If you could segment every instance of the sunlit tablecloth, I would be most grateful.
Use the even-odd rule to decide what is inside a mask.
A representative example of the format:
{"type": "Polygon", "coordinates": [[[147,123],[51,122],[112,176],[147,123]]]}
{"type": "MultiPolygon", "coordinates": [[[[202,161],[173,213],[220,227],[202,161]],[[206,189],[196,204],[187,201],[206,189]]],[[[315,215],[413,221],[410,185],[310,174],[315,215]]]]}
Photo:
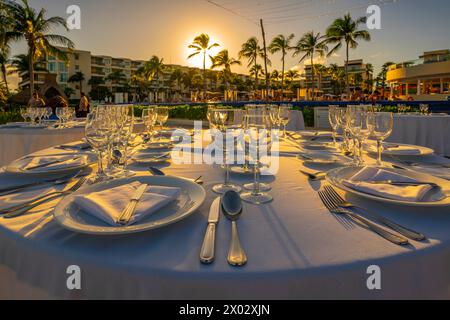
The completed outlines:
{"type": "Polygon", "coordinates": [[[392,142],[416,145],[432,148],[438,155],[450,156],[450,116],[448,115],[420,116],[422,115],[394,115],[394,129],[388,141],[392,142]]]}
{"type": "MultiPolygon", "coordinates": [[[[280,172],[274,177],[265,177],[264,181],[271,183],[275,199],[273,203],[263,206],[246,205],[239,226],[240,238],[250,260],[244,268],[229,267],[226,260],[230,237],[230,223],[222,217],[218,225],[215,263],[206,267],[199,262],[199,253],[206,227],[209,208],[216,195],[211,192],[211,186],[223,180],[223,173],[217,166],[199,165],[171,165],[163,169],[167,174],[193,178],[202,175],[207,193],[206,201],[197,213],[185,220],[165,228],[134,235],[115,237],[102,237],[77,234],[63,229],[52,219],[52,209],[41,208],[31,214],[10,220],[0,218],[0,298],[46,297],[71,298],[202,299],[288,299],[316,298],[335,299],[358,298],[368,299],[383,298],[450,298],[450,209],[414,209],[381,204],[352,197],[350,199],[359,204],[427,235],[430,240],[424,243],[412,241],[409,247],[396,246],[359,226],[352,225],[330,214],[321,203],[317,192],[322,182],[310,182],[298,170],[303,165],[297,158],[285,154],[280,160],[280,172]],[[66,286],[66,268],[71,265],[78,265],[82,272],[82,290],[70,292],[66,286]],[[366,284],[368,278],[367,267],[377,264],[381,269],[382,290],[369,290],[366,284]]],[[[240,183],[251,180],[251,176],[243,177],[232,176],[233,180],[240,183]]],[[[296,150],[285,145],[283,151],[296,150]]],[[[5,181],[5,174],[0,174],[0,180],[5,181]]]]}
{"type": "Polygon", "coordinates": [[[73,127],[75,128],[59,129],[49,129],[41,128],[31,129],[17,128],[5,129],[7,128],[0,129],[0,166],[6,165],[14,160],[26,155],[49,147],[63,144],[79,140],[84,136],[84,127],[73,127]]]}

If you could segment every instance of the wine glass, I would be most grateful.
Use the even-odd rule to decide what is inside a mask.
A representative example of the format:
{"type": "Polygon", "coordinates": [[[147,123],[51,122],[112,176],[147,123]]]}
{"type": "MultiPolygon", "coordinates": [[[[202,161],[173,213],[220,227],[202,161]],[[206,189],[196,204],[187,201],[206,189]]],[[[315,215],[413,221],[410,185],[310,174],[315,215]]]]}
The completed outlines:
{"type": "Polygon", "coordinates": [[[292,107],[288,105],[281,105],[278,110],[279,110],[279,118],[280,124],[283,128],[283,132],[282,136],[285,137],[286,137],[286,128],[289,123],[291,119],[291,117],[292,107]]]}
{"type": "Polygon", "coordinates": [[[64,128],[64,109],[66,108],[62,107],[57,107],[55,111],[56,115],[58,118],[58,127],[60,128],[64,128]]]}
{"type": "Polygon", "coordinates": [[[349,151],[349,143],[348,138],[349,134],[348,122],[348,118],[347,109],[341,107],[337,109],[336,114],[337,123],[342,130],[343,141],[341,144],[341,149],[343,153],[345,153],[349,151]]]}
{"type": "Polygon", "coordinates": [[[27,122],[27,120],[29,116],[29,109],[27,108],[20,108],[20,112],[19,110],[21,116],[24,120],[24,122],[27,122]]]}
{"type": "Polygon", "coordinates": [[[337,118],[338,116],[339,106],[331,105],[329,107],[328,119],[329,117],[329,122],[333,132],[332,133],[333,137],[334,147],[337,147],[337,131],[339,127],[338,119],[337,118]]]}
{"type": "Polygon", "coordinates": [[[378,153],[377,162],[377,166],[381,166],[382,164],[381,158],[382,154],[382,142],[392,134],[393,128],[393,113],[389,112],[379,112],[377,113],[369,113],[367,119],[367,125],[370,131],[370,135],[376,139],[377,143],[377,149],[378,153]]]}
{"type": "Polygon", "coordinates": [[[355,154],[354,161],[355,165],[360,166],[364,165],[363,152],[363,144],[365,140],[369,137],[370,133],[367,123],[368,112],[363,109],[356,109],[352,115],[350,122],[350,128],[351,132],[355,139],[355,151],[354,149],[355,154]]]}
{"type": "Polygon", "coordinates": [[[420,104],[420,113],[423,115],[428,115],[429,113],[429,105],[427,104],[420,104]]]}
{"type": "Polygon", "coordinates": [[[143,109],[142,113],[142,117],[141,117],[144,124],[145,125],[149,143],[151,143],[153,139],[154,131],[154,127],[156,123],[157,119],[157,115],[156,111],[154,107],[151,107],[143,109]]]}
{"type": "Polygon", "coordinates": [[[114,115],[116,119],[115,123],[117,123],[116,127],[113,127],[113,139],[111,145],[111,166],[110,175],[115,178],[120,178],[134,176],[136,173],[127,169],[128,155],[128,150],[129,142],[133,133],[134,123],[134,105],[122,105],[116,107],[114,111],[114,115]]]}
{"type": "Polygon", "coordinates": [[[211,118],[215,128],[212,133],[215,145],[223,154],[223,167],[225,171],[225,178],[223,183],[215,185],[212,189],[215,193],[222,194],[226,193],[228,191],[232,190],[238,193],[242,191],[242,187],[236,184],[230,182],[230,161],[233,159],[237,144],[236,138],[238,138],[240,131],[234,125],[235,114],[236,110],[232,109],[212,109],[211,118]],[[232,151],[229,147],[233,147],[232,151]]]}
{"type": "Polygon", "coordinates": [[[88,114],[85,127],[85,136],[86,140],[93,149],[97,152],[98,162],[98,170],[95,177],[93,182],[99,182],[103,181],[107,179],[104,169],[103,162],[104,158],[104,154],[108,147],[110,139],[111,133],[111,123],[110,119],[106,115],[106,113],[99,109],[100,105],[95,112],[88,114]]]}
{"type": "Polygon", "coordinates": [[[254,176],[254,182],[246,185],[244,187],[251,190],[242,194],[241,197],[244,201],[254,204],[263,204],[271,202],[274,198],[268,193],[263,191],[262,188],[266,190],[271,188],[268,186],[260,183],[261,158],[263,154],[268,154],[271,148],[272,142],[271,121],[270,116],[265,113],[261,115],[246,115],[246,148],[249,152],[249,156],[252,160],[254,176]]]}

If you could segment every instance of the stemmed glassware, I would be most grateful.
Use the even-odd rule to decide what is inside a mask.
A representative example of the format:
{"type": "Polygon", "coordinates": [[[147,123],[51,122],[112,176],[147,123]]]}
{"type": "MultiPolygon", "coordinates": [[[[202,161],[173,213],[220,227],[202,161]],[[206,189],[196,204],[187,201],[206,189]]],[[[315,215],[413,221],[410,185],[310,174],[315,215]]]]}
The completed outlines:
{"type": "Polygon", "coordinates": [[[20,108],[20,114],[21,116],[24,120],[24,122],[27,122],[27,120],[29,117],[29,108],[20,108]]]}
{"type": "Polygon", "coordinates": [[[377,113],[369,113],[367,119],[367,125],[371,136],[375,138],[377,142],[377,149],[378,153],[377,162],[377,166],[382,166],[382,149],[383,151],[382,142],[390,136],[393,130],[393,113],[389,112],[379,112],[377,113]]]}
{"type": "Polygon", "coordinates": [[[111,112],[114,118],[113,123],[116,123],[112,127],[112,137],[110,151],[110,161],[109,175],[115,178],[129,177],[135,175],[135,172],[128,170],[127,171],[128,153],[129,142],[133,133],[134,123],[134,105],[121,105],[119,106],[114,106],[114,110],[111,112]]]}
{"type": "Polygon", "coordinates": [[[427,104],[420,104],[419,109],[420,107],[420,114],[424,115],[428,115],[430,114],[429,109],[429,105],[427,104]]]}
{"type": "Polygon", "coordinates": [[[341,151],[345,153],[350,151],[349,135],[349,131],[348,120],[349,120],[346,108],[339,108],[337,109],[336,118],[339,125],[339,126],[342,130],[343,141],[341,145],[341,151]]]}
{"type": "Polygon", "coordinates": [[[330,123],[332,130],[332,132],[334,147],[337,147],[337,131],[339,127],[338,118],[339,106],[335,106],[331,105],[329,107],[329,114],[328,112],[329,122],[330,123]]]}
{"type": "Polygon", "coordinates": [[[169,108],[167,107],[155,107],[155,108],[157,115],[157,121],[159,125],[161,132],[164,128],[164,124],[168,121],[169,117],[169,108]]]}
{"type": "Polygon", "coordinates": [[[145,126],[149,141],[151,143],[153,139],[154,133],[154,127],[156,123],[157,119],[157,113],[155,108],[153,107],[149,107],[144,109],[143,108],[142,116],[142,120],[145,126]]]}
{"type": "Polygon", "coordinates": [[[288,105],[281,105],[278,110],[279,110],[279,117],[280,125],[281,125],[283,129],[283,133],[282,136],[285,137],[286,137],[286,128],[289,123],[291,119],[291,116],[292,106],[288,105]]]}
{"type": "Polygon", "coordinates": [[[236,139],[238,135],[236,135],[236,129],[233,129],[235,114],[236,110],[230,109],[211,109],[210,116],[211,121],[215,129],[212,132],[216,148],[221,150],[223,155],[223,166],[225,170],[225,179],[223,183],[215,185],[212,189],[215,193],[222,194],[226,193],[228,191],[232,190],[238,193],[242,191],[242,187],[236,184],[230,182],[230,160],[233,160],[235,154],[230,155],[230,151],[236,151],[236,139]],[[230,138],[232,141],[232,145],[230,145],[230,138]],[[233,150],[228,149],[233,146],[233,150]]]}
{"type": "Polygon", "coordinates": [[[272,201],[273,197],[265,191],[270,191],[270,186],[260,183],[261,159],[263,154],[268,155],[271,149],[272,143],[272,123],[270,117],[266,112],[260,115],[247,115],[245,119],[246,148],[249,152],[250,157],[253,165],[254,178],[254,182],[243,187],[252,191],[242,193],[241,198],[245,201],[254,204],[264,204],[272,201]]]}
{"type": "Polygon", "coordinates": [[[355,165],[362,166],[366,163],[363,158],[363,147],[364,141],[370,136],[370,131],[368,125],[368,112],[363,109],[356,109],[353,113],[350,122],[350,128],[351,132],[355,139],[355,165]]]}
{"type": "Polygon", "coordinates": [[[102,106],[98,106],[92,113],[88,114],[86,121],[85,130],[85,136],[86,140],[97,153],[98,161],[98,170],[93,182],[99,182],[103,181],[107,179],[104,169],[103,162],[104,158],[104,154],[107,150],[108,146],[110,142],[111,132],[111,120],[108,114],[108,109],[102,106]]]}

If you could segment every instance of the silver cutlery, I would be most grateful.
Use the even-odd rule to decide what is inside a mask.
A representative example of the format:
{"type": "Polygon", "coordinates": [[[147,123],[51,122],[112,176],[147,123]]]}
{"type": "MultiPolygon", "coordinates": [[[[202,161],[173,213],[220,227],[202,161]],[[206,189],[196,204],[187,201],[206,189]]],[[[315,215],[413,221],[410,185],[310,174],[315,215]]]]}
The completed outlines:
{"type": "Polygon", "coordinates": [[[147,184],[141,184],[143,185],[139,186],[131,198],[130,201],[126,207],[121,214],[117,222],[118,224],[123,225],[128,225],[133,217],[136,210],[139,202],[142,198],[148,186],[147,184]]]}
{"type": "Polygon", "coordinates": [[[47,163],[42,164],[26,168],[25,170],[28,171],[42,168],[47,167],[51,165],[67,162],[72,162],[77,160],[81,158],[81,156],[79,156],[72,159],[66,160],[68,159],[61,159],[47,162],[47,163]]]}
{"type": "Polygon", "coordinates": [[[320,181],[325,179],[327,173],[325,172],[320,172],[310,173],[303,170],[299,170],[299,171],[310,179],[310,180],[315,181],[320,181]]]}
{"type": "Polygon", "coordinates": [[[45,195],[32,200],[26,203],[6,210],[0,211],[0,215],[7,219],[17,217],[22,215],[28,212],[32,209],[57,198],[65,196],[74,192],[81,188],[88,179],[85,177],[78,180],[73,186],[66,190],[60,192],[56,192],[45,195]]]}
{"type": "Polygon", "coordinates": [[[365,225],[372,231],[376,233],[385,239],[395,244],[400,245],[406,245],[410,242],[405,238],[401,236],[396,235],[378,226],[370,221],[350,210],[339,206],[334,202],[332,197],[328,193],[323,190],[319,190],[319,196],[322,201],[329,211],[334,214],[341,215],[346,215],[354,220],[357,220],[365,225]]]}
{"type": "Polygon", "coordinates": [[[237,221],[240,217],[243,210],[242,201],[239,194],[234,191],[228,191],[223,195],[222,202],[222,208],[223,212],[227,219],[231,221],[232,225],[232,233],[230,246],[227,259],[229,264],[233,266],[242,266],[246,264],[248,260],[245,252],[241,244],[238,233],[237,225],[237,221]]]}
{"type": "Polygon", "coordinates": [[[200,261],[205,264],[209,264],[213,262],[215,258],[215,244],[216,226],[219,221],[221,201],[220,196],[214,200],[210,209],[208,221],[208,225],[206,233],[204,239],[200,254],[200,261]]]}
{"type": "MultiPolygon", "coordinates": [[[[161,170],[157,168],[153,167],[149,167],[149,170],[152,175],[157,176],[165,176],[166,174],[161,170]]],[[[191,180],[195,183],[201,185],[205,183],[201,180],[202,178],[202,176],[199,176],[198,178],[194,180],[195,179],[189,179],[187,180],[191,180]]]]}
{"type": "Polygon", "coordinates": [[[439,188],[441,187],[437,184],[432,182],[415,182],[397,181],[389,180],[386,180],[382,181],[361,181],[363,182],[371,184],[386,184],[396,186],[416,186],[429,185],[434,188],[439,188]]]}
{"type": "Polygon", "coordinates": [[[30,188],[43,185],[54,186],[61,185],[67,183],[80,176],[78,172],[77,174],[63,177],[55,179],[39,181],[26,184],[19,185],[2,189],[0,189],[0,196],[4,196],[7,195],[30,188]]]}
{"type": "Polygon", "coordinates": [[[420,241],[426,240],[426,236],[420,233],[402,226],[390,220],[379,215],[374,213],[370,213],[366,210],[351,203],[346,201],[335,191],[333,187],[329,186],[325,186],[325,190],[332,199],[337,206],[347,209],[358,209],[363,211],[370,216],[386,226],[403,235],[404,236],[413,240],[420,241]]]}

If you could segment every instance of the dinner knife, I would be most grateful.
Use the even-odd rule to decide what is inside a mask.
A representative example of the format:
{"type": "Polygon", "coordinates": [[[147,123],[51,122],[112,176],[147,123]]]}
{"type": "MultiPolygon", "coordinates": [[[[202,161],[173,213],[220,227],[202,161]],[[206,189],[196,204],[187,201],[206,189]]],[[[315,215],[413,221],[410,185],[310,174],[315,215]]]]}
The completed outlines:
{"type": "Polygon", "coordinates": [[[128,225],[132,218],[136,210],[138,204],[144,194],[146,190],[148,185],[147,184],[143,184],[137,189],[130,200],[129,204],[127,206],[122,213],[117,222],[118,224],[123,225],[128,225]]]}
{"type": "Polygon", "coordinates": [[[211,206],[209,215],[207,231],[206,232],[200,254],[200,261],[204,264],[210,264],[214,261],[215,257],[215,242],[216,226],[219,221],[220,211],[221,198],[219,197],[214,200],[211,206]]]}
{"type": "Polygon", "coordinates": [[[72,159],[61,159],[53,161],[52,161],[42,164],[27,168],[26,171],[34,170],[37,169],[46,167],[52,165],[60,163],[63,163],[69,161],[75,161],[81,158],[82,157],[76,157],[72,159]]]}

